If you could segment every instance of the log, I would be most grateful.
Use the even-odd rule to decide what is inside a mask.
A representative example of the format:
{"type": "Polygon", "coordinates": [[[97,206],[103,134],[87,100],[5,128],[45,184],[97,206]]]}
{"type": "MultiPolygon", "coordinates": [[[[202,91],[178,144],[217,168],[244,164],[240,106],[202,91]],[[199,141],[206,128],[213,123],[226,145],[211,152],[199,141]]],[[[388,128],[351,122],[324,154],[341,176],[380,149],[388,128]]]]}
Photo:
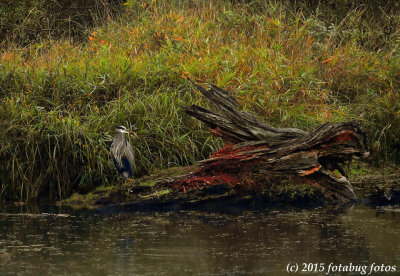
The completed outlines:
{"type": "Polygon", "coordinates": [[[357,199],[353,187],[349,182],[346,174],[341,165],[348,163],[354,158],[366,158],[368,154],[365,133],[356,122],[349,122],[336,124],[326,123],[309,132],[294,128],[275,128],[258,119],[250,113],[239,110],[240,105],[228,92],[214,85],[210,85],[208,90],[188,78],[203,95],[218,109],[219,113],[194,105],[185,108],[185,112],[208,125],[212,133],[221,137],[227,145],[207,159],[200,162],[201,167],[191,174],[179,177],[170,182],[169,187],[176,190],[180,187],[184,190],[202,189],[214,185],[227,185],[233,188],[252,191],[267,191],[272,184],[289,181],[296,183],[308,183],[322,192],[327,199],[344,201],[357,199]]]}

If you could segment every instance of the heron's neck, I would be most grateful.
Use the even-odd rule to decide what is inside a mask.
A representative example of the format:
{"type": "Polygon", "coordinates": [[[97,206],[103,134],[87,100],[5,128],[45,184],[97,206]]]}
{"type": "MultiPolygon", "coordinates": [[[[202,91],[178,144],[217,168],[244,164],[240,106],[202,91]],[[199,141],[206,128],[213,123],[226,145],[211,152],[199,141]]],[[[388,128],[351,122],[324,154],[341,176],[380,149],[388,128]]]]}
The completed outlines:
{"type": "Polygon", "coordinates": [[[125,141],[125,138],[124,133],[119,132],[115,132],[114,135],[114,139],[112,140],[117,141],[125,141]]]}

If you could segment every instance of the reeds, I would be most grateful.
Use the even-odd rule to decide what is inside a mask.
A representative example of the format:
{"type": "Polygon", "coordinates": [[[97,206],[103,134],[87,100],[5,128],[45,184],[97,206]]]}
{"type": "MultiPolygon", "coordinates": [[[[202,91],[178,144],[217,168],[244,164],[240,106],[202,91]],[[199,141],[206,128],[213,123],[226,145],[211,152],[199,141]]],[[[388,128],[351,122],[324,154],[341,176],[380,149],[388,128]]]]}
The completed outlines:
{"type": "Polygon", "coordinates": [[[346,1],[348,9],[332,9],[331,5],[276,1],[258,1],[233,3],[229,1],[127,1],[124,12],[98,27],[86,30],[83,43],[74,42],[67,34],[56,40],[44,38],[22,47],[3,46],[0,58],[0,179],[1,183],[0,198],[24,200],[42,198],[62,198],[75,191],[85,192],[96,186],[116,184],[119,180],[108,153],[114,127],[118,125],[133,126],[137,129],[139,138],[131,140],[136,152],[135,176],[140,176],[165,167],[189,164],[206,157],[220,146],[220,140],[211,137],[202,124],[184,114],[180,107],[194,103],[204,105],[203,100],[180,75],[186,70],[194,79],[216,84],[232,91],[246,109],[257,114],[273,126],[295,127],[308,130],[323,122],[334,121],[360,120],[367,132],[375,163],[391,161],[399,162],[400,140],[400,86],[399,17],[389,9],[373,12],[372,4],[355,5],[353,1],[346,1]],[[388,27],[390,21],[390,33],[383,33],[383,27],[388,27]]]}

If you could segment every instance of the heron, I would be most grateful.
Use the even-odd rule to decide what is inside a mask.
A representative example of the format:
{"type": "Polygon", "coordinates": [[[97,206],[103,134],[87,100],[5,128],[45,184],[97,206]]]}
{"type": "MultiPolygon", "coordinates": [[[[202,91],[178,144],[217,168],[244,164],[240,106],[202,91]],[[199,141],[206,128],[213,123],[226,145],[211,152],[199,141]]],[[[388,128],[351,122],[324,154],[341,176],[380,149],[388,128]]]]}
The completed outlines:
{"type": "Polygon", "coordinates": [[[120,174],[121,178],[124,179],[131,178],[133,172],[132,168],[134,165],[134,153],[132,148],[129,142],[125,138],[124,134],[134,134],[136,135],[134,131],[129,130],[123,126],[118,126],[115,130],[112,144],[110,149],[111,155],[113,158],[114,164],[116,168],[120,174]]]}

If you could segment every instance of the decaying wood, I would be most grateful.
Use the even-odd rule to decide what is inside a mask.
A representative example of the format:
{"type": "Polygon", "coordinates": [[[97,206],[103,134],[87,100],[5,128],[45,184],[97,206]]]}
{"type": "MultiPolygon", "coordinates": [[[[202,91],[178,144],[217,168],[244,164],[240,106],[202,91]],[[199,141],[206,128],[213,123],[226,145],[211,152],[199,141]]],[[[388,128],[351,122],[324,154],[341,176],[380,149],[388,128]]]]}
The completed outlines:
{"type": "Polygon", "coordinates": [[[326,197],[336,200],[352,200],[356,199],[353,189],[340,165],[351,161],[353,157],[366,157],[368,154],[365,134],[356,122],[351,122],[336,124],[326,123],[309,132],[293,128],[274,128],[261,121],[249,113],[239,110],[240,106],[236,100],[226,91],[213,85],[208,90],[193,82],[199,91],[217,108],[219,113],[195,105],[185,108],[186,113],[202,121],[210,127],[211,132],[221,137],[228,145],[207,159],[200,162],[201,168],[192,174],[176,179],[172,182],[175,188],[180,185],[185,189],[196,189],[215,184],[227,184],[233,187],[241,186],[247,189],[267,189],[271,182],[289,178],[293,181],[306,182],[322,191],[326,197]]]}
{"type": "Polygon", "coordinates": [[[308,132],[293,128],[274,128],[259,120],[254,116],[246,112],[240,111],[238,110],[239,106],[238,102],[226,91],[211,84],[211,89],[207,90],[201,86],[193,82],[194,84],[199,90],[213,105],[221,110],[222,114],[215,113],[211,111],[196,105],[193,105],[185,109],[186,113],[200,120],[209,125],[211,129],[216,129],[220,130],[222,138],[227,142],[236,144],[242,142],[262,140],[272,143],[279,143],[288,139],[293,139],[306,136],[308,132]]]}

